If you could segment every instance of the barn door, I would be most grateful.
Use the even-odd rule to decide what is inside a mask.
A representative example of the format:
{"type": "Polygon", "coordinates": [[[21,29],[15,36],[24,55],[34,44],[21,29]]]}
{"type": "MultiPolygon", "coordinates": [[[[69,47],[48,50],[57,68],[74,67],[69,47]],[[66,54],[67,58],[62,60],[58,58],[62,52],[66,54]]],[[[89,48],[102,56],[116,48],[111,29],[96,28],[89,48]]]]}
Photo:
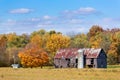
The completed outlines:
{"type": "Polygon", "coordinates": [[[94,58],[91,58],[91,65],[95,64],[94,63],[94,58]]]}
{"type": "Polygon", "coordinates": [[[95,67],[94,62],[94,58],[91,58],[91,64],[89,66],[90,68],[94,68],[95,67]]]}

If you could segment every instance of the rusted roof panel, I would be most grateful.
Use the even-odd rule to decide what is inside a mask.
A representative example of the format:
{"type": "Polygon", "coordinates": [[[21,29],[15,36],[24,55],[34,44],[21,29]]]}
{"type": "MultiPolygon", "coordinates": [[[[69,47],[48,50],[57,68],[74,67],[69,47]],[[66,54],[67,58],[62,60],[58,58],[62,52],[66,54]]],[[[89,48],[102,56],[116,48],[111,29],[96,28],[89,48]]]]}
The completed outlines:
{"type": "MultiPolygon", "coordinates": [[[[67,49],[62,49],[58,50],[54,58],[76,58],[78,55],[78,50],[80,49],[74,48],[69,48],[67,49]]],[[[97,49],[89,48],[84,48],[83,51],[84,49],[84,54],[86,57],[87,58],[97,58],[98,57],[101,50],[101,48],[97,49]]]]}
{"type": "Polygon", "coordinates": [[[71,48],[67,49],[62,49],[58,50],[55,56],[55,58],[73,58],[77,56],[78,55],[78,51],[77,53],[78,49],[76,48],[69,49],[71,48]]]}
{"type": "Polygon", "coordinates": [[[85,49],[84,51],[84,55],[86,55],[86,58],[97,58],[99,56],[101,49],[102,48],[97,49],[89,48],[90,49],[85,49]]]}

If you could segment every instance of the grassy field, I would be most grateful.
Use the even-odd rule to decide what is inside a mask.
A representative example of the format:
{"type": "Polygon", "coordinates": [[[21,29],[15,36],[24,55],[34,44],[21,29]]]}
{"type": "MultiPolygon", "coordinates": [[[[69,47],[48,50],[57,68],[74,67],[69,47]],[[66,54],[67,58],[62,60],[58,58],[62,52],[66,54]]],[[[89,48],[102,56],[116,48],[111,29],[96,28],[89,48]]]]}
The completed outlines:
{"type": "Polygon", "coordinates": [[[116,68],[100,69],[77,69],[73,68],[65,69],[53,69],[43,68],[45,69],[37,68],[21,68],[17,69],[9,68],[0,68],[0,80],[120,80],[120,68],[116,68]]]}

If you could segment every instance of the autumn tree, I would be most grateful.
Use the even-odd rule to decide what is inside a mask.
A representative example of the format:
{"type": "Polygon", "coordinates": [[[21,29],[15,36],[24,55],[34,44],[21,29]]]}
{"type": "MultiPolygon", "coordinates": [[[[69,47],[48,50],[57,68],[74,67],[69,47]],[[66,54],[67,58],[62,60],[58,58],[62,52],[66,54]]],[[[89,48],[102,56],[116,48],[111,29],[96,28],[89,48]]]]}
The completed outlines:
{"type": "Polygon", "coordinates": [[[6,51],[7,39],[5,35],[0,35],[0,66],[6,66],[6,62],[7,58],[6,51]]]}
{"type": "Polygon", "coordinates": [[[110,48],[108,52],[108,63],[111,64],[115,64],[119,61],[120,57],[120,30],[119,32],[113,33],[111,36],[112,44],[111,42],[110,48]]]}
{"type": "Polygon", "coordinates": [[[101,34],[100,32],[101,42],[99,44],[100,48],[104,49],[104,50],[107,54],[110,47],[112,41],[111,40],[111,33],[107,32],[102,32],[101,34]]]}
{"type": "Polygon", "coordinates": [[[43,44],[43,42],[42,37],[38,34],[34,35],[31,39],[30,42],[37,45],[42,48],[43,44]]]}
{"type": "Polygon", "coordinates": [[[49,35],[56,34],[56,31],[54,30],[52,30],[47,33],[51,34],[49,35]]]}
{"type": "Polygon", "coordinates": [[[102,38],[101,33],[97,35],[95,35],[95,36],[90,38],[90,43],[92,48],[101,48],[100,44],[102,43],[102,38]]]}
{"type": "Polygon", "coordinates": [[[88,35],[90,43],[92,48],[100,48],[100,44],[102,40],[101,35],[100,35],[103,31],[103,30],[100,26],[96,25],[93,25],[90,29],[88,35]]]}
{"type": "Polygon", "coordinates": [[[55,55],[55,53],[58,49],[63,48],[67,48],[69,46],[70,42],[70,38],[61,34],[53,34],[53,36],[52,34],[47,42],[46,47],[49,52],[54,55],[55,55]]]}
{"type": "Polygon", "coordinates": [[[56,53],[58,49],[62,48],[66,48],[69,47],[70,43],[70,38],[61,34],[54,34],[50,35],[50,36],[46,44],[46,49],[48,52],[51,59],[50,58],[51,62],[52,65],[53,61],[54,60],[52,60],[55,55],[55,53],[56,53]]]}
{"type": "Polygon", "coordinates": [[[35,32],[31,33],[30,38],[31,36],[30,41],[32,43],[36,43],[34,44],[40,45],[38,46],[44,49],[45,49],[46,45],[46,43],[50,35],[48,31],[47,33],[44,29],[40,29],[42,30],[34,31],[35,32]]]}
{"type": "Polygon", "coordinates": [[[103,28],[98,25],[93,25],[90,29],[88,34],[90,38],[91,37],[92,37],[104,31],[105,30],[101,29],[103,28]]]}
{"type": "Polygon", "coordinates": [[[1,35],[0,38],[0,53],[4,53],[6,49],[7,39],[5,35],[1,35]]]}
{"type": "Polygon", "coordinates": [[[16,33],[10,33],[8,34],[7,35],[7,40],[8,38],[7,47],[10,48],[15,47],[20,48],[21,47],[25,47],[25,45],[29,42],[28,35],[22,34],[24,35],[18,36],[20,35],[16,35],[16,33]]]}
{"type": "Polygon", "coordinates": [[[18,55],[21,60],[21,65],[22,63],[23,67],[32,67],[30,68],[34,67],[38,67],[41,66],[42,69],[42,65],[43,66],[48,63],[49,60],[48,55],[42,48],[38,48],[40,47],[35,44],[30,43],[30,44],[27,45],[23,51],[20,51],[18,55]]]}
{"type": "Polygon", "coordinates": [[[74,36],[71,37],[71,41],[70,46],[72,48],[86,48],[90,47],[90,46],[87,35],[82,33],[83,34],[78,34],[74,36]]]}
{"type": "Polygon", "coordinates": [[[31,33],[31,37],[36,36],[34,35],[38,35],[42,36],[46,34],[46,31],[44,29],[40,29],[42,30],[35,31],[31,33]]]}
{"type": "Polygon", "coordinates": [[[7,41],[8,39],[7,43],[7,47],[12,47],[17,45],[14,43],[17,43],[17,41],[15,42],[17,36],[16,33],[10,33],[6,35],[7,37],[7,41]]]}
{"type": "Polygon", "coordinates": [[[19,58],[18,57],[18,52],[21,51],[22,48],[13,47],[11,48],[7,48],[6,52],[8,56],[8,62],[7,60],[8,64],[8,65],[15,64],[19,64],[20,62],[19,58]]]}

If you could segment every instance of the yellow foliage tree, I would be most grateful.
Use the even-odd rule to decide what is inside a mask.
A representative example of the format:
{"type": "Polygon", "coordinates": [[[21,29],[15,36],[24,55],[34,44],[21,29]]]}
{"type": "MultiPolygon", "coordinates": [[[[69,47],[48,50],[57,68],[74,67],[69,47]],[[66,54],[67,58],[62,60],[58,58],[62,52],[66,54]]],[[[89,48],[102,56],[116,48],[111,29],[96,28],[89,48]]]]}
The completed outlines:
{"type": "Polygon", "coordinates": [[[8,42],[10,42],[14,40],[17,36],[16,33],[10,33],[6,35],[8,42]]]}
{"type": "Polygon", "coordinates": [[[21,60],[21,64],[25,67],[32,67],[30,68],[34,67],[38,67],[41,66],[42,69],[42,66],[48,63],[49,59],[47,54],[44,50],[40,48],[36,45],[31,43],[32,44],[28,44],[23,51],[19,52],[19,54],[18,55],[21,60]]]}
{"type": "Polygon", "coordinates": [[[100,48],[100,44],[102,41],[101,34],[103,31],[102,27],[101,27],[98,25],[93,25],[89,31],[88,35],[90,40],[89,40],[92,48],[100,48]]]}
{"type": "Polygon", "coordinates": [[[90,43],[93,49],[94,48],[100,48],[100,44],[102,41],[101,37],[97,35],[95,36],[90,38],[90,43]]]}
{"type": "Polygon", "coordinates": [[[46,44],[46,48],[48,52],[49,52],[52,57],[53,57],[58,49],[63,48],[67,48],[70,44],[70,38],[61,34],[52,34],[49,38],[46,44]]]}
{"type": "Polygon", "coordinates": [[[111,42],[110,48],[108,52],[108,57],[109,55],[108,62],[108,63],[112,64],[116,64],[120,58],[120,32],[115,32],[117,33],[113,33],[111,36],[112,44],[111,42]]]}
{"type": "Polygon", "coordinates": [[[34,35],[31,39],[31,43],[33,43],[39,46],[40,47],[44,46],[43,45],[43,42],[42,37],[38,34],[34,35]]]}

